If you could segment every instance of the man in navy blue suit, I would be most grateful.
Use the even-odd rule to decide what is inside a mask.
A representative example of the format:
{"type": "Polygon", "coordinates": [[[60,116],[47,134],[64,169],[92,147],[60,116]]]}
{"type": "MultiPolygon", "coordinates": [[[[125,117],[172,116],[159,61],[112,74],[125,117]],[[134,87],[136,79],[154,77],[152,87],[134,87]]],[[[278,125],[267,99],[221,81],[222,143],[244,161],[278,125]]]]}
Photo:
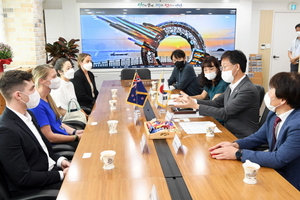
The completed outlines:
{"type": "Polygon", "coordinates": [[[0,173],[2,173],[7,183],[9,191],[13,197],[21,195],[28,194],[44,189],[59,189],[63,179],[67,172],[70,164],[65,158],[52,152],[52,147],[50,143],[41,132],[37,122],[33,114],[26,108],[32,108],[38,105],[40,97],[34,86],[32,79],[32,74],[24,71],[14,70],[3,73],[0,79],[0,90],[6,102],[6,107],[0,118],[0,173]]]}
{"type": "Polygon", "coordinates": [[[270,111],[266,120],[262,127],[255,133],[243,139],[236,140],[235,142],[222,142],[211,148],[209,150],[213,158],[218,159],[237,159],[242,161],[249,160],[262,166],[265,167],[273,168],[300,191],[300,175],[299,171],[300,167],[300,89],[300,76],[298,73],[282,72],[272,77],[269,83],[269,90],[266,94],[264,100],[267,107],[270,111]],[[250,150],[256,148],[265,143],[268,143],[270,148],[269,151],[256,151],[250,150]]]}

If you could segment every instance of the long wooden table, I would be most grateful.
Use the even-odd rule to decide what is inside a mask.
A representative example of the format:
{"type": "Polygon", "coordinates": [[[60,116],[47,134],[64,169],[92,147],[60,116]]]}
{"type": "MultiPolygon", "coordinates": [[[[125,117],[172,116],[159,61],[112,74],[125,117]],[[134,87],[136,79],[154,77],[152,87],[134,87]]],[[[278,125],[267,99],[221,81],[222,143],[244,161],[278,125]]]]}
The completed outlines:
{"type": "MultiPolygon", "coordinates": [[[[148,199],[153,185],[155,185],[159,199],[164,200],[172,199],[170,194],[175,191],[170,191],[153,140],[147,140],[150,152],[141,154],[140,145],[141,138],[145,131],[143,125],[145,119],[143,109],[139,125],[135,125],[133,121],[134,115],[134,106],[129,104],[125,103],[130,87],[127,81],[104,81],[101,88],[94,108],[91,114],[83,136],[77,149],[68,173],[64,181],[58,197],[61,200],[87,199],[91,200],[96,199],[137,200],[148,199]],[[117,153],[115,157],[115,167],[112,171],[102,169],[103,164],[100,160],[100,152],[104,150],[115,150],[117,153]],[[117,110],[111,111],[108,102],[111,98],[111,88],[118,88],[117,110]],[[107,123],[109,119],[119,120],[116,134],[109,134],[107,123]],[[90,158],[83,158],[84,153],[92,153],[90,158]]],[[[300,193],[273,169],[261,167],[257,177],[258,181],[257,185],[249,185],[243,182],[244,174],[241,161],[229,160],[218,160],[212,159],[207,149],[221,141],[232,141],[237,140],[231,133],[211,117],[190,119],[198,121],[214,121],[223,133],[216,133],[215,138],[207,138],[204,134],[188,135],[182,130],[181,142],[187,148],[187,152],[176,154],[172,146],[172,139],[166,140],[168,146],[189,192],[192,199],[300,199],[300,193]]],[[[150,101],[156,116],[163,117],[154,106],[154,101],[150,101]]]]}

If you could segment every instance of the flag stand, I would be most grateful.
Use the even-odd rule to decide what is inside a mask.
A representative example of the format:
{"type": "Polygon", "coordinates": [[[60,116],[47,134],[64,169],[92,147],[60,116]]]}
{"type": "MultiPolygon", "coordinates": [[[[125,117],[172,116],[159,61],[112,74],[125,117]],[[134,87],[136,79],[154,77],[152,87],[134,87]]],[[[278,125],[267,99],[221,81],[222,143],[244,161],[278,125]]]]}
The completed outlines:
{"type": "Polygon", "coordinates": [[[158,105],[157,109],[158,108],[159,109],[159,113],[162,114],[166,113],[166,109],[158,105]]]}
{"type": "Polygon", "coordinates": [[[135,125],[140,125],[140,123],[139,119],[141,115],[141,111],[139,107],[138,106],[134,106],[134,121],[135,125]]]}

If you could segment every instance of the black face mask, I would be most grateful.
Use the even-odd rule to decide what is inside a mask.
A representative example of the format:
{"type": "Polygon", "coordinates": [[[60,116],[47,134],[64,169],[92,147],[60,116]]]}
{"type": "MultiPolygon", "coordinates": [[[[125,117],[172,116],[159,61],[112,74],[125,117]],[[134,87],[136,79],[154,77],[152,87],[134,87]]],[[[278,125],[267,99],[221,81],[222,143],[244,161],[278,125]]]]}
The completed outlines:
{"type": "Polygon", "coordinates": [[[175,64],[175,66],[179,69],[183,68],[185,66],[185,62],[183,61],[176,61],[175,64]]]}

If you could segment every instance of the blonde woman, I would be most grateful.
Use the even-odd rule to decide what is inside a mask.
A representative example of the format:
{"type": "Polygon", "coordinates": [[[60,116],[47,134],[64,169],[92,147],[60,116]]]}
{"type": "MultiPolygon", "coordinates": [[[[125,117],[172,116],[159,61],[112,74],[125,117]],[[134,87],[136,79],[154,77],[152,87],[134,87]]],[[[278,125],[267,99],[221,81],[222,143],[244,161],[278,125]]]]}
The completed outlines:
{"type": "MultiPolygon", "coordinates": [[[[84,53],[82,53],[78,55],[78,65],[79,69],[75,72],[74,78],[70,81],[73,82],[77,99],[81,107],[86,111],[85,107],[91,110],[93,107],[98,94],[98,91],[96,87],[95,79],[94,74],[90,71],[92,67],[92,60],[91,55],[84,53]]],[[[89,113],[87,112],[87,114],[91,114],[89,113]]]]}
{"type": "Polygon", "coordinates": [[[34,83],[36,88],[39,93],[41,98],[38,106],[32,109],[30,109],[34,114],[38,122],[42,132],[47,138],[51,143],[66,143],[76,148],[84,130],[77,130],[66,125],[61,122],[60,117],[60,113],[50,94],[50,91],[59,88],[60,84],[60,80],[57,76],[56,71],[52,65],[45,64],[38,66],[32,70],[33,78],[34,83]]]}

